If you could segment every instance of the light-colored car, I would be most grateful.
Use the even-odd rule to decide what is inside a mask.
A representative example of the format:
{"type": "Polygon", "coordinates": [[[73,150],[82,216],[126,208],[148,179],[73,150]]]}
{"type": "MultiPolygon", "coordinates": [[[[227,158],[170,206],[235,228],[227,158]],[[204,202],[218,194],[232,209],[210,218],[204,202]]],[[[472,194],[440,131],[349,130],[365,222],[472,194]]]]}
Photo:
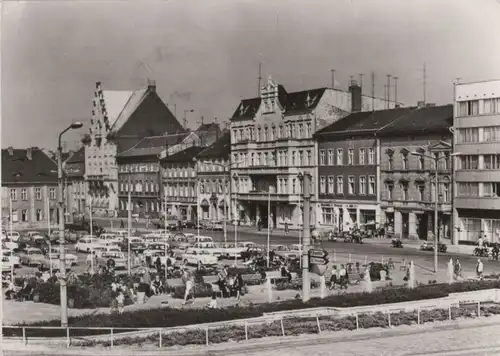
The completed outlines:
{"type": "Polygon", "coordinates": [[[15,231],[9,232],[11,231],[7,231],[7,235],[6,233],[7,238],[15,242],[19,241],[20,237],[21,237],[19,233],[20,232],[15,231]]]}
{"type": "Polygon", "coordinates": [[[300,255],[298,251],[294,251],[289,248],[288,246],[284,245],[275,245],[271,246],[271,251],[273,251],[274,249],[275,254],[280,257],[286,259],[295,259],[300,257],[300,255]]]}
{"type": "Polygon", "coordinates": [[[197,242],[190,248],[188,248],[199,252],[205,252],[214,256],[219,259],[225,256],[227,252],[225,248],[217,246],[214,242],[197,242]]]}
{"type": "Polygon", "coordinates": [[[122,252],[105,252],[98,256],[98,262],[100,259],[103,263],[107,264],[109,260],[113,260],[114,262],[114,268],[117,269],[123,269],[127,268],[128,264],[128,260],[124,253],[122,252]]]}
{"type": "Polygon", "coordinates": [[[196,266],[200,263],[206,266],[210,266],[217,265],[218,261],[217,257],[205,251],[198,251],[191,248],[186,250],[182,257],[182,261],[187,264],[196,266]]]}
{"type": "MultiPolygon", "coordinates": [[[[49,270],[52,268],[53,272],[55,270],[59,270],[60,266],[60,254],[57,252],[52,252],[44,259],[42,263],[41,268],[45,270],[49,270]]],[[[67,269],[71,268],[75,263],[76,265],[77,258],[75,255],[67,254],[65,256],[65,264],[67,269]]]]}
{"type": "Polygon", "coordinates": [[[4,240],[3,242],[2,240],[2,245],[3,249],[7,249],[11,250],[18,249],[19,247],[18,243],[10,240],[4,240]]]}
{"type": "Polygon", "coordinates": [[[19,255],[20,261],[21,264],[29,266],[40,266],[45,259],[45,257],[40,249],[30,247],[20,251],[19,255]]]}
{"type": "Polygon", "coordinates": [[[7,257],[9,264],[14,266],[15,267],[19,267],[21,263],[20,262],[20,258],[10,250],[5,250],[1,251],[3,252],[2,258],[7,257]]]}
{"type": "Polygon", "coordinates": [[[14,266],[10,260],[8,256],[2,256],[2,272],[7,272],[11,271],[14,266]]]}
{"type": "Polygon", "coordinates": [[[214,231],[222,231],[224,230],[223,223],[224,222],[218,221],[214,221],[211,226],[211,230],[214,231]]]}
{"type": "Polygon", "coordinates": [[[88,235],[78,240],[78,241],[75,246],[76,251],[79,252],[89,253],[94,250],[104,247],[104,246],[100,240],[96,238],[91,237],[87,237],[90,235],[88,235]]]}
{"type": "Polygon", "coordinates": [[[99,236],[99,240],[103,242],[102,243],[107,245],[110,244],[118,244],[123,241],[123,238],[117,235],[109,233],[104,233],[99,236]]]}
{"type": "Polygon", "coordinates": [[[242,253],[248,249],[242,245],[237,245],[229,243],[227,245],[223,245],[224,253],[223,253],[225,257],[232,258],[241,258],[242,253]]]}

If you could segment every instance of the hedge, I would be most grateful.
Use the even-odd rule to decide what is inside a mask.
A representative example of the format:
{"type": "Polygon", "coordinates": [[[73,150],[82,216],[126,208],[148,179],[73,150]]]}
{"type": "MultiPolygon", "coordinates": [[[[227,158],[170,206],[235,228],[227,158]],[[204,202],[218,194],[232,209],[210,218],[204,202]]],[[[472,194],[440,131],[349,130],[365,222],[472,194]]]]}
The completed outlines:
{"type": "MultiPolygon", "coordinates": [[[[191,309],[161,308],[126,312],[120,315],[98,314],[92,314],[69,318],[69,326],[75,327],[154,328],[162,327],[163,328],[250,318],[259,317],[266,313],[281,311],[321,307],[351,307],[413,301],[446,297],[451,293],[500,288],[500,281],[478,281],[449,284],[437,284],[420,286],[414,289],[400,288],[389,288],[377,290],[371,293],[349,293],[329,296],[323,299],[314,298],[304,304],[300,299],[296,299],[273,303],[257,304],[244,307],[233,306],[228,308],[210,309],[191,309]]],[[[30,336],[50,337],[60,336],[61,332],[57,330],[30,330],[30,336]]],[[[60,326],[60,321],[55,320],[33,323],[17,324],[27,326],[60,326]]],[[[4,327],[4,336],[21,336],[21,329],[9,329],[4,327]]],[[[74,330],[75,335],[89,335],[93,331],[85,330],[74,330]]],[[[103,333],[104,332],[95,331],[95,334],[103,333]]]]}

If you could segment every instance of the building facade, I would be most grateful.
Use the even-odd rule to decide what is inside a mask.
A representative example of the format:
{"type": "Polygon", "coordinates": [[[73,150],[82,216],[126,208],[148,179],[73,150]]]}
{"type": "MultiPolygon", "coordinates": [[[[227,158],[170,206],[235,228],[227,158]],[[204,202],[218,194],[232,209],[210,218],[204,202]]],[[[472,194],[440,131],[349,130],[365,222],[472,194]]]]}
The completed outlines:
{"type": "Polygon", "coordinates": [[[317,203],[316,186],[317,182],[316,167],[317,150],[313,136],[316,131],[347,115],[354,107],[356,111],[371,110],[372,104],[377,108],[383,108],[387,103],[383,100],[365,97],[361,93],[361,89],[354,81],[350,88],[350,92],[326,88],[287,93],[284,87],[269,79],[261,89],[260,97],[251,99],[242,100],[231,118],[231,158],[233,163],[231,175],[231,210],[241,224],[254,225],[260,222],[266,227],[270,216],[271,226],[282,228],[287,224],[292,228],[299,228],[301,219],[300,195],[302,191],[299,174],[309,173],[312,177],[312,199],[313,205],[311,221],[316,225],[320,210],[317,203]]]}
{"type": "Polygon", "coordinates": [[[134,146],[145,137],[177,133],[183,133],[184,129],[157,94],[154,82],[149,83],[147,88],[135,91],[102,90],[101,83],[97,82],[93,102],[92,116],[89,132],[83,139],[85,146],[85,178],[88,183],[89,197],[88,206],[92,205],[93,215],[116,216],[119,210],[118,167],[116,160],[118,154],[134,146]]]}
{"type": "Polygon", "coordinates": [[[64,162],[63,167],[65,175],[65,187],[67,191],[68,202],[67,203],[68,208],[67,210],[71,217],[73,218],[85,215],[87,212],[86,204],[88,191],[87,184],[85,180],[85,150],[84,147],[75,152],[71,152],[68,158],[64,162]]]}
{"type": "Polygon", "coordinates": [[[433,239],[436,190],[436,173],[435,157],[438,165],[438,233],[441,238],[450,238],[452,234],[451,223],[452,199],[452,162],[450,156],[452,149],[452,135],[450,129],[453,124],[453,105],[444,106],[422,106],[405,109],[394,109],[401,111],[401,115],[377,132],[380,143],[379,153],[380,157],[381,182],[381,208],[382,212],[380,222],[388,230],[403,238],[422,239],[433,239]]]}
{"type": "Polygon", "coordinates": [[[213,221],[230,220],[230,183],[231,177],[230,168],[230,132],[224,132],[220,139],[198,154],[197,161],[198,197],[200,209],[200,219],[213,221]]]}
{"type": "Polygon", "coordinates": [[[44,151],[36,147],[25,149],[14,149],[10,147],[2,150],[2,224],[4,228],[9,228],[10,218],[12,222],[13,229],[26,228],[45,228],[49,226],[56,227],[59,220],[58,211],[57,165],[44,151]]]}
{"type": "Polygon", "coordinates": [[[455,88],[454,132],[455,166],[454,212],[455,244],[462,240],[475,241],[481,236],[492,242],[500,242],[500,97],[500,79],[482,82],[461,84],[457,84],[455,88]]]}

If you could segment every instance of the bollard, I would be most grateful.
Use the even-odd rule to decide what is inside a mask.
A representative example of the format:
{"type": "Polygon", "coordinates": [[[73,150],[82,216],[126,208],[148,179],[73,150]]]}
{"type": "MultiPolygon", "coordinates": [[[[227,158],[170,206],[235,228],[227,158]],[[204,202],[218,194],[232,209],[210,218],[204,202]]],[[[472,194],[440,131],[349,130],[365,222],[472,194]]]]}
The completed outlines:
{"type": "Polygon", "coordinates": [[[479,318],[481,314],[480,311],[480,301],[478,301],[477,304],[477,314],[479,318]]]}
{"type": "Polygon", "coordinates": [[[356,330],[359,330],[359,318],[358,314],[355,314],[356,326],[356,330]]]}
{"type": "Polygon", "coordinates": [[[209,330],[207,326],[206,331],[206,344],[208,347],[209,343],[209,330]]]}
{"type": "Polygon", "coordinates": [[[159,332],[159,348],[162,348],[162,330],[160,327],[159,332]]]}
{"type": "Polygon", "coordinates": [[[449,308],[449,319],[451,322],[452,318],[452,308],[450,303],[449,308]]]}
{"type": "Polygon", "coordinates": [[[26,329],[23,326],[22,331],[23,344],[26,346],[27,346],[26,329]]]}
{"type": "Polygon", "coordinates": [[[326,283],[324,275],[320,276],[320,298],[323,299],[325,298],[326,294],[326,283]]]}
{"type": "Polygon", "coordinates": [[[319,320],[319,316],[316,316],[317,325],[318,329],[318,334],[321,334],[321,329],[319,320]]]}
{"type": "Polygon", "coordinates": [[[417,324],[420,325],[420,308],[418,308],[417,311],[417,324]]]}
{"type": "Polygon", "coordinates": [[[392,326],[391,324],[391,320],[390,311],[387,312],[388,318],[388,327],[391,328],[392,326]]]}
{"type": "Polygon", "coordinates": [[[285,332],[284,325],[282,317],[280,321],[282,331],[282,335],[285,336],[285,332]]]}
{"type": "Polygon", "coordinates": [[[352,260],[351,257],[351,253],[349,253],[348,257],[348,261],[350,264],[352,260]]]}
{"type": "Polygon", "coordinates": [[[110,347],[112,348],[114,345],[113,330],[113,328],[110,328],[110,347]]]}
{"type": "Polygon", "coordinates": [[[272,288],[271,279],[269,276],[267,279],[267,286],[268,298],[268,302],[271,303],[272,303],[272,288]]]}
{"type": "Polygon", "coordinates": [[[245,320],[245,338],[247,342],[248,340],[248,324],[245,320]]]}

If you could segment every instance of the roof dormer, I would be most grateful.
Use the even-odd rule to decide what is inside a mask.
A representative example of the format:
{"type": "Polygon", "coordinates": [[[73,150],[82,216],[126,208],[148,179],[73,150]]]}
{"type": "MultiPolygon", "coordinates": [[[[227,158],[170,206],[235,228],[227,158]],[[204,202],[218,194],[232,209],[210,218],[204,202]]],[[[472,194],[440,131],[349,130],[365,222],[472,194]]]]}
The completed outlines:
{"type": "Polygon", "coordinates": [[[261,88],[261,93],[262,101],[264,105],[263,113],[272,113],[276,111],[276,107],[278,100],[278,84],[273,81],[271,77],[269,77],[266,85],[261,88]]]}

